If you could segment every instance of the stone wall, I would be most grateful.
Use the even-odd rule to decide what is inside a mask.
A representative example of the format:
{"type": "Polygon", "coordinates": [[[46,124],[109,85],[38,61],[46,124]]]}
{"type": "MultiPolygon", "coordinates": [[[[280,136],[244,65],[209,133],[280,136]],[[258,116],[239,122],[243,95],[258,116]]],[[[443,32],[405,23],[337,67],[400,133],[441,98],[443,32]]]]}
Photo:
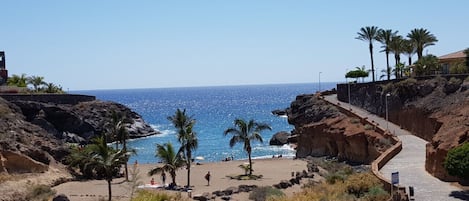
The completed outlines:
{"type": "Polygon", "coordinates": [[[0,97],[8,101],[33,101],[47,103],[62,104],[66,104],[75,105],[81,102],[85,102],[97,100],[95,96],[82,95],[76,94],[0,94],[0,97]]]}

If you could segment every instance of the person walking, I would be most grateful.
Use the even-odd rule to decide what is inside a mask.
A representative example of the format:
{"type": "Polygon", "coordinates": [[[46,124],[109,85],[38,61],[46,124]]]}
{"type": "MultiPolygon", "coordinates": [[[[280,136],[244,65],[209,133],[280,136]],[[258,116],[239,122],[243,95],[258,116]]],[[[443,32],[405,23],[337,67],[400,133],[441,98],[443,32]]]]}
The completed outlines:
{"type": "Polygon", "coordinates": [[[211,174],[210,176],[210,171],[207,171],[209,172],[205,175],[205,179],[206,179],[208,183],[207,186],[211,185],[210,184],[210,180],[211,174]]]}
{"type": "Polygon", "coordinates": [[[166,175],[164,171],[163,171],[161,175],[162,182],[163,186],[165,185],[166,177],[166,175]]]}

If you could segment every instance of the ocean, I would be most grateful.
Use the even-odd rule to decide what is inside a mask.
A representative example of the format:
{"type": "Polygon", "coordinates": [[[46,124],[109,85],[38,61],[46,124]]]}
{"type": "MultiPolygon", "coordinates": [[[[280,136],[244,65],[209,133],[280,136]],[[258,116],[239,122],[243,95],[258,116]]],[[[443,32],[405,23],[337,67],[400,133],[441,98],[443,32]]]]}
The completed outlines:
{"type": "MultiPolygon", "coordinates": [[[[318,90],[318,82],[309,84],[282,84],[260,85],[232,86],[204,87],[170,88],[105,90],[77,91],[72,93],[76,93],[96,96],[100,100],[113,101],[125,105],[142,116],[145,121],[163,134],[142,138],[130,140],[127,145],[136,150],[137,154],[132,156],[128,162],[132,163],[136,161],[143,163],[155,163],[159,161],[155,156],[156,144],[171,142],[175,147],[179,147],[173,126],[167,117],[173,115],[177,108],[186,109],[186,113],[193,116],[196,120],[195,130],[199,141],[199,147],[193,152],[194,157],[203,157],[203,161],[197,162],[211,162],[220,161],[228,157],[232,157],[236,160],[246,159],[247,155],[243,149],[242,143],[230,148],[229,144],[230,136],[223,136],[223,131],[232,126],[235,118],[242,118],[246,120],[254,119],[258,122],[267,123],[272,127],[272,131],[262,131],[263,143],[257,142],[252,143],[252,158],[268,158],[280,154],[284,157],[295,157],[295,151],[289,146],[269,146],[269,139],[276,133],[280,131],[291,131],[294,127],[288,124],[286,117],[279,117],[272,114],[273,110],[287,108],[298,94],[313,93],[318,90]]],[[[321,83],[321,90],[336,88],[336,83],[321,83]]]]}

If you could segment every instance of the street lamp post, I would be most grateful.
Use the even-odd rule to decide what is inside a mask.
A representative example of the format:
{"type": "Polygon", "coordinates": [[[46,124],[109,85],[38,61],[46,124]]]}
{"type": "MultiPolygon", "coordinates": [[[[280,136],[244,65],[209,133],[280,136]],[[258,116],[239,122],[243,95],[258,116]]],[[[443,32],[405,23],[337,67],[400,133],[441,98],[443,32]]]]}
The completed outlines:
{"type": "Polygon", "coordinates": [[[386,130],[389,130],[389,124],[388,117],[389,119],[388,115],[389,111],[388,113],[388,98],[390,95],[390,93],[387,93],[385,98],[386,112],[386,130]]]}
{"type": "Polygon", "coordinates": [[[319,77],[318,84],[319,92],[321,92],[321,73],[323,72],[319,72],[319,77]]]}

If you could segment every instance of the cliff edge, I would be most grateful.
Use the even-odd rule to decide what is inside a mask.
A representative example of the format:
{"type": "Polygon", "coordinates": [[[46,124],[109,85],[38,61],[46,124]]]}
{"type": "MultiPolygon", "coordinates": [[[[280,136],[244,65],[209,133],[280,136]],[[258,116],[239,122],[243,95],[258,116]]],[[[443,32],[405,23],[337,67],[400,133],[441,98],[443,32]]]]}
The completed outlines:
{"type": "Polygon", "coordinates": [[[341,161],[347,161],[353,163],[368,164],[375,160],[378,156],[392,145],[389,135],[383,135],[375,131],[375,127],[358,118],[348,116],[338,110],[335,106],[330,104],[325,101],[318,95],[300,95],[292,102],[290,107],[287,111],[289,123],[296,127],[292,132],[293,139],[297,144],[297,150],[296,157],[303,158],[309,156],[329,156],[336,157],[341,161]]]}

